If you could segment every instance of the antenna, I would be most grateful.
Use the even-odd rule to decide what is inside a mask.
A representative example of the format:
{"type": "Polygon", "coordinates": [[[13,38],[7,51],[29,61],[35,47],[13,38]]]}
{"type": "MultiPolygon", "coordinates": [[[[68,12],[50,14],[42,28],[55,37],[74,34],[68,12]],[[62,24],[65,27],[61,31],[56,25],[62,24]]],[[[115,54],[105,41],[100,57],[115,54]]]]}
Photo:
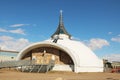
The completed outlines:
{"type": "Polygon", "coordinates": [[[63,11],[61,10],[60,10],[60,14],[61,16],[63,11]]]}
{"type": "Polygon", "coordinates": [[[60,18],[59,23],[61,25],[63,25],[63,21],[62,12],[64,11],[60,10],[60,16],[59,20],[60,18]]]}

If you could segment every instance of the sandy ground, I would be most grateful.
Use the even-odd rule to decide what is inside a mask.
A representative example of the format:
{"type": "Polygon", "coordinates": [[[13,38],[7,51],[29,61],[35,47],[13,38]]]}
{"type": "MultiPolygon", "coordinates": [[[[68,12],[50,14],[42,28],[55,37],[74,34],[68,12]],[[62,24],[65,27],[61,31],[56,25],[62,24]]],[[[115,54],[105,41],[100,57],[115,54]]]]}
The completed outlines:
{"type": "Polygon", "coordinates": [[[20,72],[15,70],[1,69],[0,70],[0,80],[120,80],[120,73],[80,73],[66,72],[55,72],[41,73],[32,73],[20,72]]]}

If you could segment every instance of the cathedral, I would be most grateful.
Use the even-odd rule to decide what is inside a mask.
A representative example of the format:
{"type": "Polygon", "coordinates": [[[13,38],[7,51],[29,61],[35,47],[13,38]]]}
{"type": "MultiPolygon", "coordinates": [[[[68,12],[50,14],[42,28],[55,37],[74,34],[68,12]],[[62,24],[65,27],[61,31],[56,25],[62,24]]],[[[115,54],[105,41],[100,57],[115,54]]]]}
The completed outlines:
{"type": "Polygon", "coordinates": [[[55,61],[55,64],[53,68],[52,67],[52,71],[72,71],[77,73],[80,72],[103,72],[103,61],[96,56],[94,52],[82,43],[82,42],[74,40],[71,37],[73,36],[69,34],[65,28],[63,21],[63,18],[62,11],[60,11],[59,22],[57,29],[51,36],[48,40],[45,40],[41,42],[37,42],[32,44],[28,46],[22,50],[20,52],[17,57],[17,60],[33,60],[37,61],[35,63],[40,65],[41,64],[48,64],[51,59],[55,61]]]}

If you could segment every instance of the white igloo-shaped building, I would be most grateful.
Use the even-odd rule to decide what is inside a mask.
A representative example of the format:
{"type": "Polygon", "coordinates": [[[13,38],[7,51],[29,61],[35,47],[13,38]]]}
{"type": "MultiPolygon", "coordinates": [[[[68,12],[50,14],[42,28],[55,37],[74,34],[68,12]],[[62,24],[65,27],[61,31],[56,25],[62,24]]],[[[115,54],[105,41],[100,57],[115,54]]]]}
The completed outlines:
{"type": "Polygon", "coordinates": [[[82,42],[74,40],[71,39],[71,36],[65,29],[62,18],[62,11],[60,14],[59,24],[58,27],[56,31],[51,37],[51,38],[42,42],[38,42],[30,45],[25,48],[18,54],[17,59],[17,60],[30,59],[28,60],[36,59],[36,63],[38,64],[42,64],[44,59],[44,63],[48,63],[50,59],[53,59],[53,57],[55,61],[55,65],[52,70],[55,71],[72,71],[77,73],[80,72],[103,72],[103,61],[96,56],[94,52],[82,43],[82,42]]]}

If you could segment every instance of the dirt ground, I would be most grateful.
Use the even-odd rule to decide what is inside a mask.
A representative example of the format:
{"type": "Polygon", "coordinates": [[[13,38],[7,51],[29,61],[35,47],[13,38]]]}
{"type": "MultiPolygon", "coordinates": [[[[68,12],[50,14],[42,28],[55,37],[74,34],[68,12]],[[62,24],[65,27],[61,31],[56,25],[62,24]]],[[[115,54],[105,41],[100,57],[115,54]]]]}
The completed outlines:
{"type": "Polygon", "coordinates": [[[120,73],[80,73],[66,72],[54,72],[40,73],[32,73],[22,72],[14,70],[2,69],[0,69],[0,80],[120,80],[120,73]]]}

